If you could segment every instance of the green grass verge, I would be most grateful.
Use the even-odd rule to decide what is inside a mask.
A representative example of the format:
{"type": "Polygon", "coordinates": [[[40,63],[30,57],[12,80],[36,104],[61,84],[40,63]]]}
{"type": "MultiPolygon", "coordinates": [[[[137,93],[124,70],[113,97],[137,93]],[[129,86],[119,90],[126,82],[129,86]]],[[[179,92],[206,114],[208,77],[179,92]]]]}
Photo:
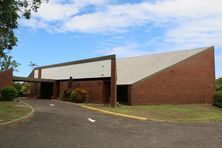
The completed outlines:
{"type": "Polygon", "coordinates": [[[0,123],[11,121],[17,119],[18,119],[29,114],[32,110],[29,106],[21,102],[0,102],[0,123]]]}
{"type": "Polygon", "coordinates": [[[128,115],[133,115],[157,120],[161,120],[175,122],[201,122],[218,121],[222,120],[222,109],[211,105],[199,105],[201,104],[193,105],[156,105],[136,106],[130,106],[122,105],[119,107],[113,108],[99,104],[85,104],[88,106],[97,108],[118,113],[120,113],[128,115]]]}

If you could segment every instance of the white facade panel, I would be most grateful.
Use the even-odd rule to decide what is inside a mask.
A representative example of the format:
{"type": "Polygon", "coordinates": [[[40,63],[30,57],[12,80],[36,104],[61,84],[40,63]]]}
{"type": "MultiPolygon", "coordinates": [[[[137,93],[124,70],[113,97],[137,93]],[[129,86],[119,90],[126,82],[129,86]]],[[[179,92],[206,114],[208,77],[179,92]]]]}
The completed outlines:
{"type": "Polygon", "coordinates": [[[102,60],[104,61],[99,61],[84,63],[70,65],[57,67],[45,68],[45,69],[43,68],[41,72],[41,78],[48,79],[55,79],[57,80],[68,79],[71,77],[74,79],[94,78],[109,77],[111,77],[111,60],[102,60]]]}
{"type": "Polygon", "coordinates": [[[38,74],[39,70],[34,70],[34,78],[38,78],[38,74]]]}

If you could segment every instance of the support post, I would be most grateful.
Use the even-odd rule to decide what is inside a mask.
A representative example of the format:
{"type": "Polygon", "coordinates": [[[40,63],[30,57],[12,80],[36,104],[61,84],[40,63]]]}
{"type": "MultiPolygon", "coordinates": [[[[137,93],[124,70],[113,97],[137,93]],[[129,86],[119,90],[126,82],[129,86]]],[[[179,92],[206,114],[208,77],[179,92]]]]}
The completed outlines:
{"type": "Polygon", "coordinates": [[[57,99],[59,96],[59,81],[55,81],[53,84],[53,99],[57,99]]]}
{"type": "MultiPolygon", "coordinates": [[[[38,82],[37,85],[37,98],[40,98],[41,96],[41,82],[38,82]]],[[[39,69],[38,72],[38,78],[41,79],[41,69],[39,69]]]]}
{"type": "Polygon", "coordinates": [[[117,81],[116,66],[116,57],[114,54],[113,57],[111,59],[111,84],[110,82],[111,86],[111,92],[110,103],[111,107],[116,107],[116,103],[117,99],[116,100],[117,94],[117,81]]]}

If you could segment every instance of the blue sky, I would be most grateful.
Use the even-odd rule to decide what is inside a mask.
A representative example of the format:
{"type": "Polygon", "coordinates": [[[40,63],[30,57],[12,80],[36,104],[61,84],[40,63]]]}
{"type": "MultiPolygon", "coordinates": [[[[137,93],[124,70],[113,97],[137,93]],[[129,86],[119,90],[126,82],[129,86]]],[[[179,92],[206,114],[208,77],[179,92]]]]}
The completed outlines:
{"type": "Polygon", "coordinates": [[[41,66],[51,64],[76,60],[111,54],[117,54],[117,57],[124,57],[133,56],[178,50],[210,46],[215,45],[216,77],[222,76],[222,8],[222,0],[120,0],[122,1],[114,0],[50,0],[49,3],[43,3],[37,14],[33,13],[31,20],[26,20],[22,18],[19,21],[19,27],[16,31],[19,41],[17,45],[10,53],[21,65],[15,75],[26,76],[33,70],[28,66],[31,61],[41,66]]]}

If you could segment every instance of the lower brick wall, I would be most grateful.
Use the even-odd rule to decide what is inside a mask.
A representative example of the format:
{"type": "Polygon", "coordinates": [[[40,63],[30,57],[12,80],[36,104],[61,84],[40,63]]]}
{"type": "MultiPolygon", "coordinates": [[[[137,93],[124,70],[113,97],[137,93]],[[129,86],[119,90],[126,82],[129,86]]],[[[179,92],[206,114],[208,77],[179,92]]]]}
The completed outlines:
{"type": "Polygon", "coordinates": [[[13,75],[13,71],[14,70],[10,69],[2,72],[0,72],[0,90],[6,86],[12,85],[13,75]]]}
{"type": "Polygon", "coordinates": [[[30,85],[30,92],[29,97],[34,97],[35,95],[34,96],[35,87],[33,82],[28,82],[30,85]]]}
{"type": "MultiPolygon", "coordinates": [[[[37,95],[35,95],[35,83],[33,82],[28,82],[30,85],[30,92],[29,97],[37,97],[37,95]]],[[[30,78],[34,78],[34,71],[32,71],[28,77],[30,78]]]]}
{"type": "MultiPolygon", "coordinates": [[[[79,88],[81,88],[87,90],[89,93],[89,102],[98,103],[106,103],[104,102],[108,99],[105,97],[109,97],[106,95],[109,94],[107,87],[106,89],[105,81],[103,80],[91,80],[79,81],[75,81],[75,79],[72,83],[72,89],[79,88]]],[[[67,89],[69,84],[68,85],[69,81],[60,81],[60,95],[67,89]]]]}
{"type": "Polygon", "coordinates": [[[131,89],[130,96],[130,105],[149,104],[183,104],[206,103],[212,103],[215,86],[215,80],[214,57],[214,49],[209,49],[205,51],[171,67],[156,74],[146,79],[131,86],[130,91],[131,89]]]}

